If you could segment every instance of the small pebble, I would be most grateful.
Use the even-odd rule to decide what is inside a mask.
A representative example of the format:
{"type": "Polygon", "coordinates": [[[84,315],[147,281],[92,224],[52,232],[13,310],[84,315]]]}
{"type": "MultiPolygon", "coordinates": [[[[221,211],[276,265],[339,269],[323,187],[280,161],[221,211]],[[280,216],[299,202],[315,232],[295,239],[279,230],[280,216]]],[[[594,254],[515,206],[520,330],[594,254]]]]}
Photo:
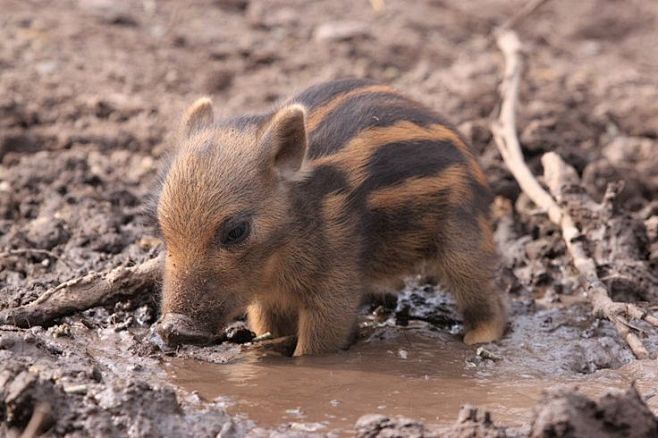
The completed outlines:
{"type": "Polygon", "coordinates": [[[339,21],[335,22],[330,22],[322,24],[315,29],[314,38],[318,41],[344,41],[368,35],[368,30],[366,24],[360,22],[350,21],[339,21]]]}
{"type": "Polygon", "coordinates": [[[502,360],[502,357],[490,351],[483,347],[478,347],[476,351],[476,355],[481,358],[483,359],[487,359],[491,360],[495,362],[502,360]]]}
{"type": "Polygon", "coordinates": [[[303,417],[304,415],[304,413],[302,409],[298,407],[299,408],[292,409],[288,409],[285,411],[287,415],[295,417],[303,417]]]}
{"type": "Polygon", "coordinates": [[[70,394],[76,394],[83,395],[87,393],[88,389],[87,385],[83,384],[78,384],[80,385],[75,385],[65,386],[63,389],[65,393],[70,394]]]}

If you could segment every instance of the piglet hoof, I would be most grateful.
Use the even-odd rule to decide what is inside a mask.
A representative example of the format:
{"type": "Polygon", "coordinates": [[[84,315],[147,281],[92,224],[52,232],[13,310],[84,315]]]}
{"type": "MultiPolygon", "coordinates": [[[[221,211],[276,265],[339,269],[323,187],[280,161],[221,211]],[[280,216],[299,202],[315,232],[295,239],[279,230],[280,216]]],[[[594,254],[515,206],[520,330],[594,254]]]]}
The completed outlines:
{"type": "Polygon", "coordinates": [[[487,343],[495,341],[501,338],[503,334],[505,326],[505,322],[502,318],[501,320],[494,320],[478,324],[476,327],[466,332],[463,339],[463,342],[468,345],[487,343]]]}

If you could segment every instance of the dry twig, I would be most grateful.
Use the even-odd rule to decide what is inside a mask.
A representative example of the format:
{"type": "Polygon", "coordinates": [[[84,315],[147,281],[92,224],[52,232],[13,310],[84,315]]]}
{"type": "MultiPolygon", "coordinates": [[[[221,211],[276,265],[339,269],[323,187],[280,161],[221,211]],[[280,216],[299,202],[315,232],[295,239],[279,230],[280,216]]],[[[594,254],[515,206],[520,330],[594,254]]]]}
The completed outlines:
{"type": "Polygon", "coordinates": [[[54,288],[47,291],[33,302],[23,306],[0,311],[0,325],[9,324],[21,327],[27,327],[46,324],[54,319],[97,306],[107,304],[113,300],[132,296],[157,284],[160,275],[161,255],[138,265],[130,267],[120,267],[100,273],[94,272],[82,277],[65,282],[54,288]]]}
{"type": "MultiPolygon", "coordinates": [[[[515,32],[508,30],[503,30],[497,34],[497,43],[505,58],[505,73],[500,89],[502,100],[499,117],[492,125],[493,136],[505,163],[527,196],[548,214],[550,220],[561,228],[562,235],[582,283],[586,285],[586,294],[593,307],[594,314],[609,319],[639,359],[648,358],[649,354],[636,334],[630,330],[626,318],[646,321],[653,326],[658,327],[658,318],[648,314],[632,304],[614,302],[610,297],[607,289],[598,276],[595,262],[587,253],[582,242],[581,233],[570,214],[558,204],[562,199],[562,189],[568,182],[579,183],[574,168],[568,167],[556,153],[547,153],[543,158],[546,179],[553,195],[552,197],[538,182],[525,162],[516,132],[516,110],[521,72],[521,44],[515,32]]],[[[588,199],[587,204],[594,203],[588,199]]]]}
{"type": "Polygon", "coordinates": [[[538,206],[547,212],[552,222],[559,224],[562,214],[561,209],[553,199],[543,188],[534,177],[525,162],[516,132],[516,107],[518,96],[521,68],[521,44],[514,31],[504,31],[498,35],[497,42],[504,54],[506,59],[503,81],[500,87],[500,92],[503,97],[501,105],[499,118],[493,122],[491,127],[494,138],[506,165],[510,169],[521,188],[538,206]]]}
{"type": "Polygon", "coordinates": [[[49,403],[45,402],[41,402],[35,407],[30,420],[22,434],[21,433],[20,438],[33,438],[40,435],[52,419],[52,409],[49,403]]]}
{"type": "MultiPolygon", "coordinates": [[[[636,356],[641,359],[648,358],[649,354],[637,336],[630,329],[631,325],[624,318],[643,319],[652,325],[658,328],[658,318],[649,315],[631,303],[624,303],[614,302],[610,297],[607,289],[598,276],[595,262],[586,252],[580,232],[571,216],[565,212],[560,223],[562,234],[574,264],[587,288],[586,293],[593,307],[594,314],[600,317],[604,317],[611,321],[619,333],[627,342],[636,356]]],[[[545,180],[553,196],[561,203],[565,202],[563,189],[569,185],[579,185],[580,181],[575,170],[563,161],[557,153],[549,152],[542,157],[545,180]]],[[[584,194],[580,194],[578,198],[586,198],[579,201],[586,205],[595,204],[584,194]]]]}
{"type": "Polygon", "coordinates": [[[542,5],[549,0],[531,0],[526,3],[512,16],[504,23],[500,27],[501,30],[506,30],[514,28],[515,26],[536,10],[542,5]]]}

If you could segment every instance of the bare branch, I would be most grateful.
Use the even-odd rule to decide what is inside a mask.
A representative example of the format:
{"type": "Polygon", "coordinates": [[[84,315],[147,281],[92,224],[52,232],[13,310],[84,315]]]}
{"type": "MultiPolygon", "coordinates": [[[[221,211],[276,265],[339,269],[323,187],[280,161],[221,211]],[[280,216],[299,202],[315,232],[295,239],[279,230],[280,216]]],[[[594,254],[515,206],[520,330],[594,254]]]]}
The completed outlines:
{"type": "MultiPolygon", "coordinates": [[[[594,315],[609,319],[638,359],[648,358],[649,354],[636,334],[632,332],[625,318],[641,319],[658,328],[658,320],[632,304],[614,302],[610,297],[607,289],[598,276],[595,262],[586,252],[581,238],[581,233],[568,211],[560,207],[559,203],[563,201],[562,188],[569,184],[580,184],[577,173],[555,153],[546,153],[542,159],[545,171],[545,178],[553,197],[540,185],[525,162],[517,135],[516,124],[516,114],[521,72],[521,44],[515,32],[508,30],[503,30],[497,33],[497,43],[505,58],[505,73],[500,89],[502,101],[498,118],[491,127],[496,143],[505,163],[525,194],[538,206],[548,214],[550,220],[561,228],[562,235],[582,283],[586,285],[586,294],[592,304],[594,315]]],[[[586,208],[596,204],[583,193],[581,202],[586,208]]]]}
{"type": "Polygon", "coordinates": [[[23,306],[0,311],[0,325],[7,324],[23,327],[28,327],[45,324],[57,318],[88,309],[92,307],[106,304],[118,299],[132,296],[153,286],[159,282],[162,254],[160,256],[131,267],[120,267],[100,273],[94,272],[82,277],[65,282],[54,288],[47,291],[33,302],[23,306]]]}
{"type": "Polygon", "coordinates": [[[535,204],[546,211],[553,223],[559,223],[561,216],[561,211],[558,205],[536,180],[525,162],[516,133],[516,108],[518,97],[521,69],[521,44],[516,34],[512,31],[500,32],[497,38],[497,43],[504,55],[506,60],[504,76],[500,88],[502,99],[499,118],[491,125],[492,133],[505,163],[512,173],[522,189],[535,204]]]}
{"type": "MultiPolygon", "coordinates": [[[[586,293],[593,307],[594,315],[606,318],[612,322],[619,333],[626,341],[636,356],[641,359],[648,358],[649,354],[637,336],[630,329],[624,318],[646,319],[647,315],[631,303],[616,303],[610,297],[607,289],[598,276],[595,261],[588,255],[580,238],[581,234],[570,214],[564,213],[560,224],[564,240],[573,262],[586,286],[586,293]]],[[[545,172],[544,177],[554,197],[559,200],[564,200],[563,188],[570,184],[579,183],[577,174],[573,168],[564,162],[560,156],[552,151],[541,157],[545,172]]],[[[581,203],[586,205],[594,203],[583,193],[578,198],[583,198],[581,203]]]]}
{"type": "Polygon", "coordinates": [[[530,15],[542,5],[549,0],[530,0],[522,7],[511,17],[503,24],[500,27],[501,30],[508,30],[514,28],[518,24],[523,21],[526,17],[530,15]]]}
{"type": "Polygon", "coordinates": [[[31,418],[22,434],[21,433],[20,438],[33,438],[41,435],[45,426],[52,421],[52,408],[48,402],[39,402],[34,409],[31,418]]]}

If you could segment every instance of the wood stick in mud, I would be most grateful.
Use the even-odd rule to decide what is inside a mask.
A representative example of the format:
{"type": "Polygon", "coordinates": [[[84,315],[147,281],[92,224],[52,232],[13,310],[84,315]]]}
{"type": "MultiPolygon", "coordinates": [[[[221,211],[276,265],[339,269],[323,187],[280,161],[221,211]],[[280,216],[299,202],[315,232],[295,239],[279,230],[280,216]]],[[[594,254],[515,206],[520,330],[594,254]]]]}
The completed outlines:
{"type": "MultiPolygon", "coordinates": [[[[636,334],[631,331],[627,319],[642,319],[658,328],[658,318],[648,314],[632,304],[613,302],[606,287],[598,276],[595,261],[588,255],[582,242],[581,234],[570,214],[558,204],[562,196],[562,189],[568,182],[579,183],[575,170],[568,166],[556,153],[548,153],[542,159],[546,172],[545,176],[553,197],[540,185],[525,162],[516,131],[516,111],[521,73],[521,43],[514,31],[503,30],[497,34],[497,43],[505,58],[505,73],[500,89],[502,100],[499,116],[491,127],[495,142],[507,166],[524,192],[534,203],[548,214],[550,220],[561,228],[563,238],[582,282],[586,287],[587,296],[592,306],[595,315],[610,320],[620,335],[627,343],[637,358],[641,359],[648,358],[649,354],[636,334]]],[[[588,205],[594,204],[591,199],[583,200],[588,205]]]]}
{"type": "Polygon", "coordinates": [[[502,31],[497,37],[497,42],[506,59],[504,75],[500,88],[500,93],[503,97],[501,105],[499,118],[492,123],[491,129],[496,143],[505,163],[512,173],[522,189],[536,205],[545,210],[554,223],[560,223],[562,213],[560,208],[552,197],[545,191],[532,174],[525,162],[516,132],[516,107],[518,99],[519,85],[521,73],[521,44],[515,32],[511,31],[502,31]]]}
{"type": "Polygon", "coordinates": [[[142,263],[129,267],[119,267],[103,272],[93,272],[82,277],[65,282],[54,288],[47,291],[33,302],[23,306],[7,309],[0,311],[0,325],[5,324],[14,325],[20,327],[28,327],[45,324],[57,318],[65,316],[97,306],[107,304],[117,299],[133,296],[137,293],[151,287],[159,282],[161,270],[162,255],[142,263]]]}
{"type": "Polygon", "coordinates": [[[518,9],[516,13],[512,16],[503,24],[500,27],[501,30],[505,29],[505,30],[514,28],[518,24],[535,11],[541,6],[549,0],[528,0],[522,7],[518,9]]]}
{"type": "Polygon", "coordinates": [[[20,438],[33,438],[38,437],[42,433],[45,426],[52,421],[52,409],[49,403],[45,402],[41,402],[35,407],[30,420],[27,425],[20,438]]]}
{"type": "MultiPolygon", "coordinates": [[[[638,319],[644,319],[653,326],[658,327],[658,319],[648,314],[633,304],[614,302],[610,297],[607,289],[598,276],[595,261],[588,255],[583,243],[582,235],[570,214],[564,213],[560,224],[563,237],[574,264],[584,282],[587,286],[587,295],[593,307],[594,314],[599,317],[604,317],[611,321],[619,333],[627,342],[636,356],[641,359],[648,358],[649,354],[637,336],[631,330],[625,318],[638,319]]],[[[575,169],[565,163],[559,155],[553,152],[549,152],[542,157],[542,163],[544,167],[544,177],[551,193],[560,203],[564,203],[564,188],[570,185],[580,185],[580,181],[575,169]]],[[[576,201],[581,205],[600,207],[590,199],[586,192],[582,191],[576,195],[570,195],[581,198],[576,201]]]]}

